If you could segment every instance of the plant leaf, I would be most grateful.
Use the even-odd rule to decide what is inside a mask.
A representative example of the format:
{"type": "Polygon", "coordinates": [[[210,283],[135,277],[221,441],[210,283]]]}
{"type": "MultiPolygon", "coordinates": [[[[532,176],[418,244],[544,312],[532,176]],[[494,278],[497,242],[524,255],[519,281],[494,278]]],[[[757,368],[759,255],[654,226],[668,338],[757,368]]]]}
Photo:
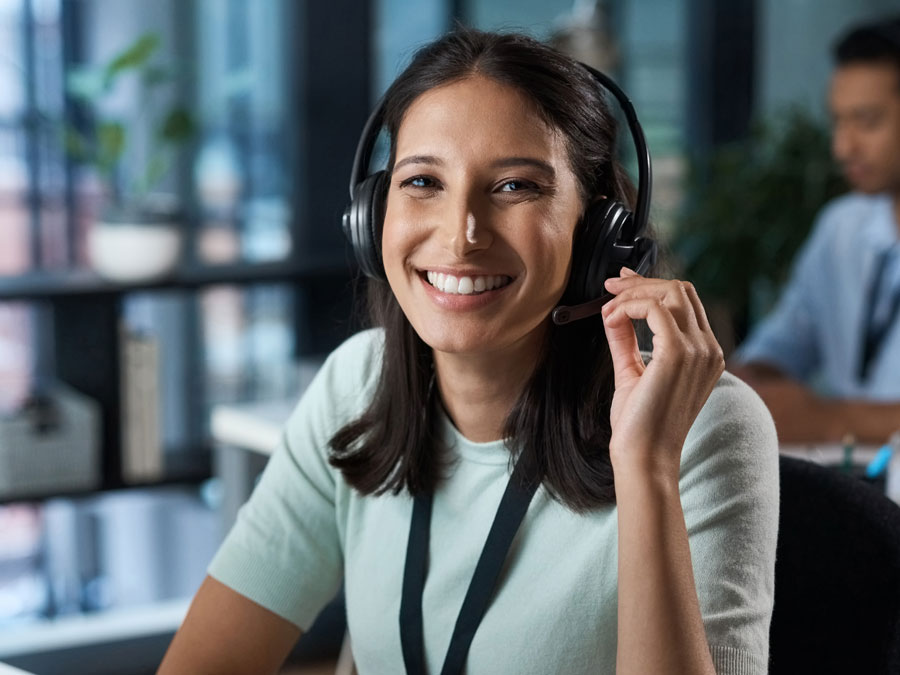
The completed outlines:
{"type": "Polygon", "coordinates": [[[819,120],[800,109],[789,109],[766,121],[755,121],[747,138],[718,148],[691,167],[688,178],[686,207],[680,217],[672,248],[681,255],[686,277],[694,281],[701,296],[725,302],[730,309],[739,332],[758,317],[761,297],[767,304],[775,289],[783,284],[797,250],[805,239],[817,212],[826,202],[845,188],[830,156],[828,133],[819,120]]]}
{"type": "Polygon", "coordinates": [[[167,83],[175,79],[176,75],[173,69],[157,65],[151,65],[141,70],[141,81],[144,86],[150,88],[167,83]]]}
{"type": "Polygon", "coordinates": [[[152,157],[148,163],[144,179],[144,183],[141,189],[141,193],[146,193],[153,189],[167,172],[169,168],[169,163],[166,158],[161,153],[157,153],[152,157]]]}
{"type": "Polygon", "coordinates": [[[107,171],[111,171],[119,160],[124,150],[125,144],[125,131],[124,127],[121,123],[113,121],[101,122],[97,127],[98,164],[107,171]]]}
{"type": "Polygon", "coordinates": [[[111,85],[116,75],[125,70],[137,68],[145,64],[158,47],[160,40],[157,34],[149,32],[138,37],[136,41],[116,56],[106,67],[105,78],[107,86],[111,85]]]}
{"type": "Polygon", "coordinates": [[[104,74],[102,70],[90,67],[80,67],[69,70],[66,76],[66,90],[72,96],[87,102],[94,102],[100,98],[105,92],[106,83],[104,74]]]}
{"type": "Polygon", "coordinates": [[[66,154],[77,161],[87,161],[90,159],[89,144],[83,135],[74,127],[70,125],[66,125],[62,134],[62,141],[66,154]]]}
{"type": "Polygon", "coordinates": [[[159,130],[159,137],[166,142],[177,143],[187,140],[195,134],[195,125],[193,117],[187,108],[179,106],[171,110],[164,120],[159,130]]]}

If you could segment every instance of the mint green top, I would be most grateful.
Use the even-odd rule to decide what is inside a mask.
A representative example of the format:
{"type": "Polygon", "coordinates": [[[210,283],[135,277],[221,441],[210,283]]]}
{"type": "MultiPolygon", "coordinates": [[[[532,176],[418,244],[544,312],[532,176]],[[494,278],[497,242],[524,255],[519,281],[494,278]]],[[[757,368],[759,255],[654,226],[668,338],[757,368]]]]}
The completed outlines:
{"type": "MultiPolygon", "coordinates": [[[[288,420],[281,443],[208,569],[212,577],[306,630],[344,581],[353,656],[361,675],[404,673],[398,618],[412,499],[407,495],[362,496],[327,462],[329,437],[367,406],[378,380],[383,336],[379,330],[358,333],[332,353],[288,420]]],[[[718,674],[767,673],[769,625],[772,613],[778,508],[777,442],[772,420],[760,399],[744,383],[725,373],[689,432],[682,454],[680,487],[702,617],[718,674]]],[[[466,670],[469,675],[565,673],[569,675],[615,673],[617,626],[617,513],[613,505],[580,516],[550,498],[542,486],[535,496],[510,551],[499,588],[473,640],[466,670]]],[[[503,442],[475,443],[464,438],[445,415],[440,421],[446,443],[458,458],[450,476],[434,496],[428,571],[423,600],[426,656],[430,673],[439,673],[457,615],[509,475],[509,453],[503,442]]]]}

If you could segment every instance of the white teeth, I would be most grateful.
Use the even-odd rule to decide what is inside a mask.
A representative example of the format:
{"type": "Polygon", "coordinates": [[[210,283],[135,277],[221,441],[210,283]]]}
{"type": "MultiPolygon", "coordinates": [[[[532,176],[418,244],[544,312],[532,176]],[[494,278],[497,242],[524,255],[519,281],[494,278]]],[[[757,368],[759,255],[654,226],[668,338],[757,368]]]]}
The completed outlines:
{"type": "Polygon", "coordinates": [[[479,276],[473,277],[469,276],[457,277],[439,272],[427,271],[426,276],[429,283],[440,291],[449,294],[460,294],[467,295],[495,289],[504,286],[512,280],[508,277],[495,275],[479,276]]]}

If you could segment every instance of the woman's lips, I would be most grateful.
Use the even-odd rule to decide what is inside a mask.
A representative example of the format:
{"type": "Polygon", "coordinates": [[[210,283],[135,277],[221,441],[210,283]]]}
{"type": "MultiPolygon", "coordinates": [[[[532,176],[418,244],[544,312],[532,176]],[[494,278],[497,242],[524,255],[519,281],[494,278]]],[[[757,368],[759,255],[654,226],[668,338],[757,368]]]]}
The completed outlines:
{"type": "Polygon", "coordinates": [[[513,286],[516,279],[508,275],[472,275],[466,274],[454,275],[429,271],[421,271],[418,275],[425,290],[430,299],[443,309],[462,311],[482,308],[498,300],[505,295],[506,291],[513,286]],[[463,293],[459,292],[459,283],[463,284],[463,293]],[[434,279],[434,283],[429,281],[429,275],[434,279]],[[483,290],[475,290],[483,286],[483,290]]]}
{"type": "Polygon", "coordinates": [[[424,273],[427,281],[438,290],[448,294],[468,295],[481,293],[501,288],[512,282],[512,276],[500,274],[495,275],[475,274],[455,274],[429,270],[424,273]]]}

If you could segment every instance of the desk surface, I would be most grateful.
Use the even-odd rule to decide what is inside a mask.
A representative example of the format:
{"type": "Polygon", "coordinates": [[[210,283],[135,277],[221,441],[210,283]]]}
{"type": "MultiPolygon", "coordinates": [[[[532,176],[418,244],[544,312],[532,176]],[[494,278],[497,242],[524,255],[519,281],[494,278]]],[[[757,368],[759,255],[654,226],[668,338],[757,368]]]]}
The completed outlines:
{"type": "MultiPolygon", "coordinates": [[[[81,614],[43,620],[13,628],[7,628],[0,632],[0,658],[8,659],[25,654],[32,654],[96,644],[107,644],[176,631],[186,615],[190,600],[181,598],[138,607],[125,608],[88,614],[81,614]]],[[[0,664],[0,675],[23,672],[14,670],[4,671],[5,664],[0,664]]]]}
{"type": "MultiPolygon", "coordinates": [[[[844,456],[844,447],[839,444],[812,444],[810,445],[781,445],[780,450],[781,454],[809,460],[818,463],[826,464],[841,463],[844,456]]],[[[867,463],[873,459],[880,447],[865,445],[854,447],[853,452],[853,458],[856,463],[867,463]]]]}
{"type": "Polygon", "coordinates": [[[33,675],[33,674],[23,670],[1,663],[0,664],[0,675],[33,675]]]}
{"type": "Polygon", "coordinates": [[[219,443],[260,453],[270,455],[279,444],[283,426],[296,404],[296,399],[240,404],[218,405],[213,408],[211,416],[211,430],[213,439],[219,443]]]}

